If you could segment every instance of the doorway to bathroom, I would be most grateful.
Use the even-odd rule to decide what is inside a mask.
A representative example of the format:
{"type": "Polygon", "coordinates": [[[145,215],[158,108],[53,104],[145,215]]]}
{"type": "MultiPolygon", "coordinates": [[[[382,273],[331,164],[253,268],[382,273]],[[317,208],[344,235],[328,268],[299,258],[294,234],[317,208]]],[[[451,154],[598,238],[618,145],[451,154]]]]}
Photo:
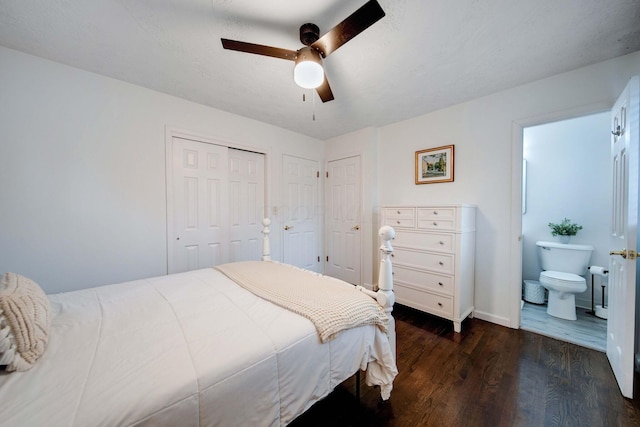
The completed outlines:
{"type": "Polygon", "coordinates": [[[609,262],[609,227],[611,215],[611,192],[610,137],[609,132],[611,112],[606,111],[598,113],[523,128],[522,249],[522,276],[523,282],[520,328],[601,351],[606,352],[607,276],[588,272],[584,275],[587,286],[586,291],[575,294],[577,320],[567,320],[548,315],[546,309],[548,292],[537,283],[541,270],[536,241],[559,241],[559,236],[552,236],[549,223],[561,223],[565,218],[582,227],[571,239],[570,244],[590,245],[594,247],[589,265],[606,269],[609,262]]]}

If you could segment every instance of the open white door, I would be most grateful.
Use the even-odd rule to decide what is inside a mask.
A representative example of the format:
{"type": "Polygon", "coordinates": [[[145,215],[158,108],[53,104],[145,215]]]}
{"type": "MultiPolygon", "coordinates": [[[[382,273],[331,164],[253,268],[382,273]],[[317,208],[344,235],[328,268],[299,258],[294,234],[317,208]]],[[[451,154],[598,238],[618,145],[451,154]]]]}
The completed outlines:
{"type": "Polygon", "coordinates": [[[607,333],[607,355],[623,396],[633,398],[635,315],[636,289],[636,271],[638,220],[638,191],[640,144],[639,130],[640,113],[639,106],[640,94],[638,77],[633,77],[614,105],[612,112],[612,145],[611,156],[613,176],[613,195],[610,248],[609,302],[607,333]]]}

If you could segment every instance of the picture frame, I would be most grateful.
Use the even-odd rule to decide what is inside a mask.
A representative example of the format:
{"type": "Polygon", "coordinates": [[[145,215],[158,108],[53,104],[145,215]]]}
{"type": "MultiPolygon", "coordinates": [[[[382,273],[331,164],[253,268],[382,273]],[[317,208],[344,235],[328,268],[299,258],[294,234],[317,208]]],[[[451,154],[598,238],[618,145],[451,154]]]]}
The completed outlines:
{"type": "Polygon", "coordinates": [[[415,154],[415,185],[447,182],[454,182],[454,144],[417,151],[415,154]]]}

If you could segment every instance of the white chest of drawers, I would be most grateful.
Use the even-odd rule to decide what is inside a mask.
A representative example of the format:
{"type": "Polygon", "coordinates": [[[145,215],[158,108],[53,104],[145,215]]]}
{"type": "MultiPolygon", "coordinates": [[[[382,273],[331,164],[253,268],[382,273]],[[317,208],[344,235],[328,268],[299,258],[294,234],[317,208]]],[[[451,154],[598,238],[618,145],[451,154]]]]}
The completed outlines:
{"type": "Polygon", "coordinates": [[[394,276],[394,291],[397,302],[453,321],[455,332],[461,332],[461,322],[468,316],[472,316],[474,308],[475,221],[475,205],[454,205],[410,206],[386,206],[381,209],[382,225],[392,226],[396,232],[396,236],[392,243],[394,250],[392,257],[394,276]]]}

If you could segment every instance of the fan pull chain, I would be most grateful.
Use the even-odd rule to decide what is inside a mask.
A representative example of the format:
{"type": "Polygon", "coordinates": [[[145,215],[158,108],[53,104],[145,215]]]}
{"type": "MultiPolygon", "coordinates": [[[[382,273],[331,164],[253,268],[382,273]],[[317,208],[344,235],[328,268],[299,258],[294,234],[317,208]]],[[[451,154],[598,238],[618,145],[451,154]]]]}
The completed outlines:
{"type": "MultiPolygon", "coordinates": [[[[315,100],[314,91],[312,88],[311,92],[312,102],[312,120],[315,121],[315,100]]],[[[303,93],[302,100],[304,102],[306,102],[306,95],[307,94],[303,93]]]]}

